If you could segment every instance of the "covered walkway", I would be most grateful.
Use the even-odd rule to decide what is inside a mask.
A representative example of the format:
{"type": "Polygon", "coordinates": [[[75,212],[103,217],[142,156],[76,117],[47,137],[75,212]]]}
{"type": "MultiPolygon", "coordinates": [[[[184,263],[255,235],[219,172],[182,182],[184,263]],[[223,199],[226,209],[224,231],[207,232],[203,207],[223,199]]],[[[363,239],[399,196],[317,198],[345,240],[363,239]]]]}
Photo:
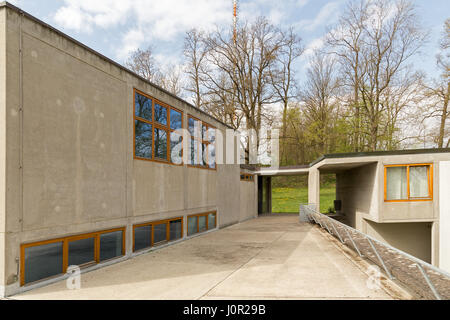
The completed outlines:
{"type": "Polygon", "coordinates": [[[382,289],[368,288],[367,283],[368,276],[328,238],[316,227],[305,223],[300,225],[297,215],[268,215],[166,247],[102,269],[82,274],[81,279],[81,290],[68,290],[64,281],[12,297],[12,299],[393,299],[382,289]]]}

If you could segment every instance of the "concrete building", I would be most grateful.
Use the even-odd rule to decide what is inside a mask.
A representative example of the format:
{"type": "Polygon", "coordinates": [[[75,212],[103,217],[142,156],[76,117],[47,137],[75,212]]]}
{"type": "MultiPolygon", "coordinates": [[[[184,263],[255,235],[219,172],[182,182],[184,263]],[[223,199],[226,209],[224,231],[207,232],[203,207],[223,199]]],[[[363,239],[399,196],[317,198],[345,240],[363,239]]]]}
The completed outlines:
{"type": "Polygon", "coordinates": [[[227,157],[226,150],[215,146],[221,141],[224,145],[237,138],[224,134],[229,127],[183,100],[158,87],[41,21],[7,3],[0,3],[0,296],[11,295],[63,279],[72,265],[81,266],[81,272],[93,270],[200,234],[229,226],[271,211],[271,176],[309,174],[309,203],[320,204],[320,174],[336,173],[337,181],[336,193],[348,224],[358,229],[444,269],[450,270],[450,150],[429,150],[386,153],[327,155],[308,166],[287,167],[276,171],[265,170],[239,165],[235,154],[235,164],[223,164],[217,159],[227,157]],[[182,128],[190,133],[181,137],[182,128]]]}
{"type": "MultiPolygon", "coordinates": [[[[291,167],[278,170],[261,170],[256,172],[264,184],[260,189],[270,185],[270,177],[282,175],[308,175],[308,198],[310,203],[320,207],[320,175],[325,174],[336,174],[336,199],[341,201],[341,214],[345,223],[365,233],[447,271],[450,271],[450,149],[423,149],[386,152],[376,152],[326,155],[307,166],[291,167]]],[[[260,203],[270,203],[270,189],[260,203]]],[[[260,212],[267,212],[268,208],[266,205],[260,212]]]]}
{"type": "Polygon", "coordinates": [[[8,3],[0,3],[0,295],[9,295],[62,278],[70,265],[80,265],[88,270],[119,261],[168,243],[256,217],[256,181],[240,180],[239,164],[222,165],[215,162],[215,136],[205,138],[206,132],[225,131],[227,126],[188,103],[158,87],[98,53],[8,3]],[[191,165],[176,164],[172,152],[180,138],[175,130],[187,128],[192,134],[184,150],[194,150],[191,165]],[[210,157],[204,161],[199,150],[211,149],[210,157]]]}

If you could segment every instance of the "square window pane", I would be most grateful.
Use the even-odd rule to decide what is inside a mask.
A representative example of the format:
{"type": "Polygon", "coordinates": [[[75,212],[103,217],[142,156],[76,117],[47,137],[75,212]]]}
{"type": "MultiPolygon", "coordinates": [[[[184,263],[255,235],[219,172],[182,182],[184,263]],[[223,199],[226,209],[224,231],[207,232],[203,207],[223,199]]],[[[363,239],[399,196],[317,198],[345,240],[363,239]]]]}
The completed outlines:
{"type": "Polygon", "coordinates": [[[215,142],[216,138],[216,129],[212,128],[208,128],[208,130],[206,132],[206,137],[203,139],[211,143],[215,142]]]}
{"type": "Polygon", "coordinates": [[[407,167],[388,167],[386,175],[386,192],[387,200],[407,200],[407,167]]]}
{"type": "Polygon", "coordinates": [[[409,178],[410,186],[410,198],[426,198],[430,196],[428,180],[428,166],[411,166],[409,170],[410,172],[410,180],[409,178]]]}
{"type": "Polygon", "coordinates": [[[206,216],[199,216],[199,232],[203,232],[207,230],[206,220],[206,216]]]}
{"type": "Polygon", "coordinates": [[[153,226],[150,225],[146,226],[136,227],[134,230],[134,250],[136,251],[151,247],[151,241],[152,227],[153,226]]]}
{"type": "Polygon", "coordinates": [[[152,121],[152,100],[136,92],[135,95],[135,115],[138,117],[143,118],[149,121],[152,121]]]}
{"type": "Polygon", "coordinates": [[[63,271],[63,242],[54,243],[38,246],[30,247],[25,249],[25,283],[29,283],[44,279],[61,274],[63,271]]]}
{"type": "Polygon", "coordinates": [[[161,124],[166,125],[167,125],[167,108],[158,104],[155,104],[155,121],[161,124]]]}
{"type": "Polygon", "coordinates": [[[177,220],[175,221],[171,221],[170,224],[170,240],[174,240],[182,238],[182,222],[181,220],[177,220]]]}
{"type": "Polygon", "coordinates": [[[182,127],[182,115],[180,112],[171,109],[170,112],[170,127],[175,130],[177,129],[181,129],[182,127]]]}
{"type": "Polygon", "coordinates": [[[193,217],[189,217],[188,220],[188,235],[192,235],[196,233],[197,233],[197,216],[193,217]]]}
{"type": "Polygon", "coordinates": [[[155,128],[155,157],[161,159],[167,160],[167,131],[161,129],[155,128]]]}
{"type": "Polygon", "coordinates": [[[142,121],[136,120],[135,123],[135,153],[136,157],[151,159],[152,157],[152,126],[142,121]]]}
{"type": "Polygon", "coordinates": [[[155,244],[166,241],[167,239],[167,228],[166,230],[167,224],[165,223],[162,224],[154,225],[154,244],[155,244]]]}
{"type": "Polygon", "coordinates": [[[115,231],[117,232],[105,233],[100,235],[100,261],[103,261],[118,257],[123,255],[122,251],[123,243],[123,231],[115,231]]]}
{"type": "Polygon", "coordinates": [[[69,250],[68,255],[68,266],[80,266],[95,261],[95,238],[86,238],[88,239],[83,239],[69,242],[68,245],[69,250]]]}
{"type": "Polygon", "coordinates": [[[183,142],[182,136],[174,132],[170,132],[170,142],[171,140],[170,147],[170,158],[172,163],[178,164],[182,164],[183,160],[182,158],[183,142]]]}
{"type": "Polygon", "coordinates": [[[208,230],[216,228],[216,214],[214,213],[212,213],[208,215],[208,230]]]}

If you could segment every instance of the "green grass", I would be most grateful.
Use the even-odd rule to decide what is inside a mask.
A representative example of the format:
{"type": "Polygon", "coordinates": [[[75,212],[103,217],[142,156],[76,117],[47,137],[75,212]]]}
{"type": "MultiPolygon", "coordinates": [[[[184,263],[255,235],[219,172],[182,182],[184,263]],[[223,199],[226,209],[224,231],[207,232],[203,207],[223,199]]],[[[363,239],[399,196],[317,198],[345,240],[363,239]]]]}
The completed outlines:
{"type": "MultiPolygon", "coordinates": [[[[300,188],[273,188],[272,192],[272,212],[277,213],[293,212],[296,213],[298,212],[300,203],[308,203],[308,189],[304,187],[300,188]]],[[[328,208],[334,207],[333,201],[335,200],[335,186],[328,186],[326,187],[322,187],[320,191],[320,211],[324,213],[328,212],[328,208]]]]}

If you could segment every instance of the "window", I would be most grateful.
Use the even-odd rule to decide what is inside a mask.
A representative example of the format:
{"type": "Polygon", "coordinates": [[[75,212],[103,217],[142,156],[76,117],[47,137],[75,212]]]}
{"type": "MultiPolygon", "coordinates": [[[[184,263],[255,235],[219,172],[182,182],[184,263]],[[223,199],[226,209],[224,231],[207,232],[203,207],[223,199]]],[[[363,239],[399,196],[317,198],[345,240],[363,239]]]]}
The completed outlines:
{"type": "Polygon", "coordinates": [[[389,202],[410,201],[429,201],[433,199],[433,191],[432,180],[433,171],[432,164],[413,164],[409,165],[399,165],[385,166],[385,201],[389,202]]]}
{"type": "Polygon", "coordinates": [[[141,250],[147,249],[155,245],[179,239],[183,237],[183,218],[180,217],[176,218],[165,220],[150,222],[133,226],[133,251],[135,252],[141,250]]]}
{"type": "Polygon", "coordinates": [[[182,146],[182,136],[173,131],[182,128],[183,113],[182,112],[134,89],[134,158],[142,160],[150,160],[181,164],[182,146]],[[174,151],[177,146],[179,151],[174,151]],[[172,156],[176,152],[177,154],[172,156]]]}
{"type": "Polygon", "coordinates": [[[216,137],[215,128],[189,115],[188,120],[188,129],[191,136],[190,151],[190,165],[197,167],[211,169],[216,169],[216,148],[215,141],[216,137]]]}
{"type": "Polygon", "coordinates": [[[123,231],[115,231],[108,233],[104,233],[100,235],[100,261],[104,261],[112,259],[123,255],[123,231]]]}
{"type": "Polygon", "coordinates": [[[82,235],[66,237],[52,240],[21,245],[21,264],[20,281],[22,286],[28,284],[54,277],[65,273],[68,267],[74,265],[84,267],[120,256],[125,255],[125,240],[124,236],[125,228],[116,229],[97,232],[82,235]]]}
{"type": "Polygon", "coordinates": [[[188,217],[188,235],[194,235],[194,234],[203,232],[216,228],[217,224],[216,223],[216,212],[209,212],[211,213],[206,213],[194,215],[188,217]]]}
{"type": "Polygon", "coordinates": [[[241,181],[247,181],[251,182],[254,181],[254,175],[243,173],[241,173],[240,178],[241,181]]]}

